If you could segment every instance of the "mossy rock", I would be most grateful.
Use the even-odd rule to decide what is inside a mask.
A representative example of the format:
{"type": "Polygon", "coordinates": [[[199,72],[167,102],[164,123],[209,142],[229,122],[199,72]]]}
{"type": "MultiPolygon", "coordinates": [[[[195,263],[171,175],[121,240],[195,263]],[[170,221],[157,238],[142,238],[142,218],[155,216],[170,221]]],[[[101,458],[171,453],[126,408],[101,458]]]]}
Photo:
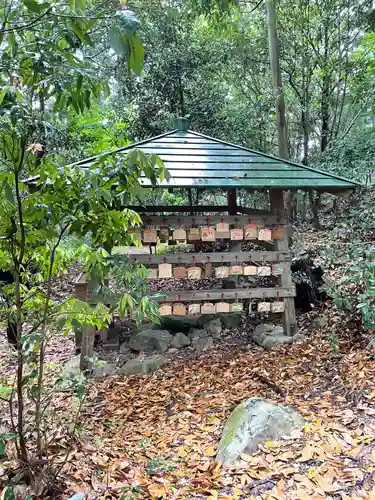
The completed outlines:
{"type": "Polygon", "coordinates": [[[252,453],[256,451],[259,445],[269,441],[279,440],[281,437],[290,435],[293,431],[301,429],[304,424],[303,418],[295,411],[289,407],[274,404],[262,398],[251,398],[238,405],[229,417],[225,425],[219,446],[216,461],[226,466],[231,464],[239,458],[241,453],[252,453]]]}

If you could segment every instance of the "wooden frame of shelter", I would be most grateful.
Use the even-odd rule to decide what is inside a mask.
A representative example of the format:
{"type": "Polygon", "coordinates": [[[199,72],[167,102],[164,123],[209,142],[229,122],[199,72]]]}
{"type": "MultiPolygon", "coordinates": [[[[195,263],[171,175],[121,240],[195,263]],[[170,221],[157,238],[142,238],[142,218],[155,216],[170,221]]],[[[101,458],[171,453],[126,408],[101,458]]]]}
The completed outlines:
{"type": "MultiPolygon", "coordinates": [[[[160,301],[216,301],[224,298],[229,300],[260,298],[282,299],[284,306],[283,322],[285,334],[291,335],[295,332],[296,324],[294,301],[295,291],[292,280],[291,269],[291,256],[288,245],[284,204],[284,192],[288,190],[308,190],[313,189],[340,195],[356,189],[360,184],[344,178],[223,141],[189,130],[185,119],[179,119],[175,130],[133,145],[115,150],[114,154],[127,153],[134,148],[158,155],[163,161],[170,174],[170,180],[161,182],[158,187],[162,189],[185,188],[191,190],[195,188],[208,190],[215,189],[227,190],[227,204],[223,206],[166,206],[128,207],[141,212],[145,227],[185,226],[190,227],[225,222],[233,226],[244,225],[248,222],[264,225],[284,228],[282,239],[271,242],[256,242],[265,248],[265,252],[241,252],[241,241],[231,241],[229,252],[189,254],[185,253],[167,255],[169,264],[186,264],[193,260],[203,265],[209,257],[213,267],[223,262],[281,262],[282,274],[278,280],[277,286],[270,288],[233,289],[168,292],[156,299],[160,301]],[[269,208],[266,212],[237,205],[237,189],[245,189],[251,191],[265,191],[269,193],[269,208]]],[[[155,266],[165,261],[165,257],[153,254],[148,255],[134,255],[133,258],[146,265],[155,266]]],[[[93,162],[94,157],[75,163],[83,168],[93,162]]],[[[146,188],[155,188],[147,178],[141,178],[140,182],[146,188]]],[[[77,283],[77,294],[82,297],[84,283],[77,283]]]]}

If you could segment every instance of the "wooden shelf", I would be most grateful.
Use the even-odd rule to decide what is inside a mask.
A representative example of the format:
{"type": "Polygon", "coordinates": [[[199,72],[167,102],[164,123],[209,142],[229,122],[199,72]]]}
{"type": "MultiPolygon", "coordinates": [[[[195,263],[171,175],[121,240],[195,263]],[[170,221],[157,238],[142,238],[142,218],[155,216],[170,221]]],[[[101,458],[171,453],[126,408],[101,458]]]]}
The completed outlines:
{"type": "Polygon", "coordinates": [[[159,264],[165,261],[170,264],[192,264],[194,259],[195,264],[207,264],[208,261],[213,264],[230,263],[233,265],[244,263],[250,266],[250,259],[252,263],[259,262],[259,263],[268,262],[287,262],[291,261],[291,251],[270,252],[266,251],[264,252],[223,252],[201,253],[172,253],[163,255],[147,254],[139,254],[135,255],[129,254],[125,256],[125,257],[146,265],[159,264]]]}
{"type": "Polygon", "coordinates": [[[279,297],[282,298],[295,297],[295,289],[293,288],[289,289],[276,287],[273,288],[234,289],[232,290],[223,289],[188,291],[175,291],[161,292],[153,295],[149,298],[158,302],[164,302],[169,301],[173,302],[180,301],[184,302],[212,300],[212,301],[224,299],[242,299],[257,298],[262,299],[275,298],[279,297]]]}

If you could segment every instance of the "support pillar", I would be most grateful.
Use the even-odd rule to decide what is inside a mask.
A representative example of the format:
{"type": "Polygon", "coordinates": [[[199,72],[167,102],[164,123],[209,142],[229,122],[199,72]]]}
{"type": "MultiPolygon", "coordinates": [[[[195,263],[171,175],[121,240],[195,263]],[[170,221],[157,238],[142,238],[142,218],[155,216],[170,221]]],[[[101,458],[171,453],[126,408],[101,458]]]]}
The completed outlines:
{"type": "MultiPolygon", "coordinates": [[[[283,317],[284,331],[286,335],[291,336],[295,334],[297,328],[294,298],[284,298],[285,310],[283,317]]],[[[281,221],[285,222],[285,210],[283,192],[282,190],[271,190],[270,193],[271,207],[271,211],[279,216],[281,221]]],[[[290,262],[284,262],[284,271],[281,277],[281,285],[285,288],[293,288],[291,268],[290,262]]],[[[284,240],[276,241],[274,243],[276,251],[289,251],[288,236],[285,225],[284,240]]]]}

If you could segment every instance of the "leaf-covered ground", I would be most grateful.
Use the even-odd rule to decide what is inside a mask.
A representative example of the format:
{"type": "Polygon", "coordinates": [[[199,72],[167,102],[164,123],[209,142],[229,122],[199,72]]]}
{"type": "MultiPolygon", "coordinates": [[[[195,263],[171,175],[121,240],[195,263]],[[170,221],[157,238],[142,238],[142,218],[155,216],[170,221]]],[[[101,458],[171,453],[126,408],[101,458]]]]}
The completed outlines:
{"type": "Polygon", "coordinates": [[[148,376],[103,380],[92,387],[81,433],[81,442],[70,458],[64,477],[69,493],[86,492],[97,498],[236,499],[260,498],[295,499],[375,499],[375,389],[374,384],[375,360],[372,352],[361,343],[344,316],[336,316],[331,310],[330,325],[294,345],[265,352],[252,347],[219,347],[188,359],[174,359],[165,369],[148,376]],[[214,458],[223,426],[232,408],[247,397],[264,396],[276,402],[294,406],[307,419],[304,430],[289,440],[276,443],[268,443],[252,456],[243,455],[241,462],[231,469],[222,469],[215,465],[214,458]],[[339,325],[341,339],[338,346],[327,339],[329,331],[339,325]]]}

